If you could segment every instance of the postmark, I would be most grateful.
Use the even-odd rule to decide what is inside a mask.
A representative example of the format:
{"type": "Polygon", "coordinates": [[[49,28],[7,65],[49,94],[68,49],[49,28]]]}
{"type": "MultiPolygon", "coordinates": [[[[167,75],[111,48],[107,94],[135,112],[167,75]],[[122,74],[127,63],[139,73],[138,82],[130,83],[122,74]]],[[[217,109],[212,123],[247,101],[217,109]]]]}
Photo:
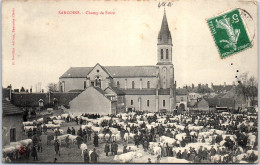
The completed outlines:
{"type": "Polygon", "coordinates": [[[242,51],[253,46],[248,30],[244,22],[245,17],[241,16],[241,12],[243,14],[242,10],[238,8],[236,8],[223,14],[207,19],[207,22],[216,45],[221,58],[225,58],[242,51]]]}

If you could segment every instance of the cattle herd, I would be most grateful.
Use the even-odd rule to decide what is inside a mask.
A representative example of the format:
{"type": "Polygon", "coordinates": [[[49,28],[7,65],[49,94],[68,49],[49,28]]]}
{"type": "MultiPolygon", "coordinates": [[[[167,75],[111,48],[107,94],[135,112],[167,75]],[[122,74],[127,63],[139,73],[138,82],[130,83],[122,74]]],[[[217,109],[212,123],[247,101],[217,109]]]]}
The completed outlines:
{"type": "MultiPolygon", "coordinates": [[[[32,121],[23,122],[23,126],[24,132],[28,138],[24,140],[10,143],[9,145],[3,147],[3,161],[7,160],[12,161],[20,158],[22,148],[25,151],[39,142],[38,135],[42,135],[46,134],[48,143],[52,144],[54,141],[60,144],[66,143],[69,145],[78,144],[78,149],[83,151],[87,149],[89,144],[85,144],[86,141],[92,139],[98,139],[95,143],[110,143],[123,144],[123,153],[119,148],[117,153],[113,158],[114,163],[254,163],[258,162],[258,119],[257,114],[244,113],[234,114],[228,112],[218,113],[182,113],[178,114],[162,113],[153,113],[136,111],[138,112],[121,113],[110,115],[98,115],[82,114],[78,115],[72,114],[62,114],[58,116],[51,116],[46,119],[42,118],[32,121]],[[75,123],[75,126],[79,124],[79,129],[74,131],[61,129],[63,123],[75,123]]],[[[98,161],[104,163],[101,159],[98,161]]],[[[93,152],[90,149],[89,153],[93,152]]]]}

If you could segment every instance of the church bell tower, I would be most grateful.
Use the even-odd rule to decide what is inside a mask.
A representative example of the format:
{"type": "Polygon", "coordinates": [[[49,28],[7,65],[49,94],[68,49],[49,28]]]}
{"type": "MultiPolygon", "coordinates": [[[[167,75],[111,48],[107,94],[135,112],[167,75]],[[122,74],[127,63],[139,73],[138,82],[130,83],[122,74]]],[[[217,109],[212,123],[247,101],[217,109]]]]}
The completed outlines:
{"type": "Polygon", "coordinates": [[[158,35],[157,52],[157,65],[161,65],[165,64],[167,65],[172,64],[172,39],[171,34],[169,29],[165,11],[164,9],[164,14],[162,22],[160,31],[158,35]]]}
{"type": "Polygon", "coordinates": [[[164,10],[163,20],[162,21],[161,28],[158,35],[157,50],[157,65],[159,68],[159,80],[160,78],[159,85],[160,86],[159,88],[163,89],[167,89],[171,88],[172,85],[173,87],[174,77],[174,70],[172,62],[172,40],[171,33],[169,29],[167,20],[166,15],[166,11],[164,10]]]}

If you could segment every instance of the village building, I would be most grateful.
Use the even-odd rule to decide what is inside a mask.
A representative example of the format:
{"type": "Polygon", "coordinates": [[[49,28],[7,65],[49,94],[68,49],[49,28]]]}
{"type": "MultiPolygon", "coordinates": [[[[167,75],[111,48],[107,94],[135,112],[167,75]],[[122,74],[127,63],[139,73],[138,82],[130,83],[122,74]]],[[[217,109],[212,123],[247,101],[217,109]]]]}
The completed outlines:
{"type": "Polygon", "coordinates": [[[70,108],[74,110],[78,109],[84,113],[93,113],[97,112],[94,107],[99,106],[103,109],[102,113],[113,113],[124,110],[124,111],[133,110],[154,112],[165,111],[170,111],[176,108],[176,83],[174,79],[174,67],[172,61],[172,39],[165,12],[164,14],[160,31],[158,35],[157,50],[157,64],[152,66],[104,66],[98,63],[93,67],[70,67],[59,79],[59,86],[60,92],[68,92],[72,90],[84,90],[83,92],[73,99],[70,103],[70,108]],[[115,106],[117,110],[115,112],[115,106]]]}
{"type": "Polygon", "coordinates": [[[23,130],[21,129],[22,127],[23,117],[22,119],[23,113],[23,112],[20,108],[15,106],[10,102],[9,97],[10,93],[10,89],[6,88],[4,88],[3,90],[2,88],[3,93],[2,104],[2,144],[3,146],[7,145],[11,142],[15,142],[23,139],[24,137],[23,130]]]}
{"type": "Polygon", "coordinates": [[[176,91],[176,109],[181,110],[187,110],[188,100],[188,90],[185,88],[177,88],[176,91]]]}

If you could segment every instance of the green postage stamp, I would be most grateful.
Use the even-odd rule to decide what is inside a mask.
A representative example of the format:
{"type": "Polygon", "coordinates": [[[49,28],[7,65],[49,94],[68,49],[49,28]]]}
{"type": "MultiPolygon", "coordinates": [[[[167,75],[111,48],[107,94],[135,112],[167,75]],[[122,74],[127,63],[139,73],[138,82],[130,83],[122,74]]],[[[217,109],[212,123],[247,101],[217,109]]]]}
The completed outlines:
{"type": "Polygon", "coordinates": [[[230,56],[238,52],[240,52],[252,46],[249,35],[244,23],[240,14],[239,9],[235,9],[230,11],[216,17],[211,18],[207,20],[210,30],[214,39],[219,52],[222,59],[226,57],[230,56]]]}

